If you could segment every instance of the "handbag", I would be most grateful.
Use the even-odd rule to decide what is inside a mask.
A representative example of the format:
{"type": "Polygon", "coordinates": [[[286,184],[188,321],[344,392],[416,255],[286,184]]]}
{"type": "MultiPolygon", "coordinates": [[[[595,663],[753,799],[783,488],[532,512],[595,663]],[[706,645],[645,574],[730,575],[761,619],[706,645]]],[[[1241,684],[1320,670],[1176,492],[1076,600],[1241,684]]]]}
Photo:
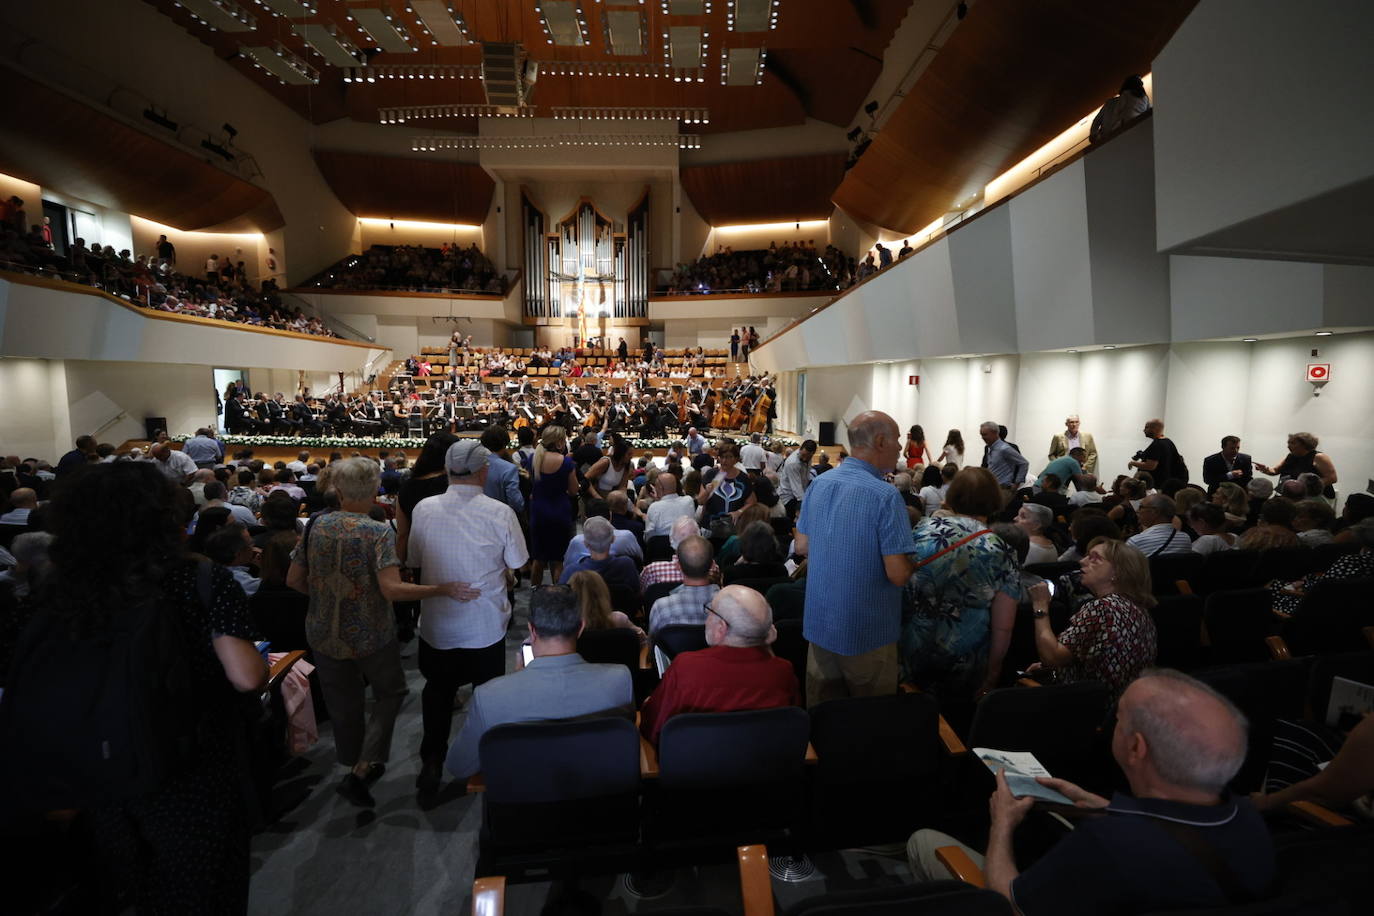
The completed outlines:
{"type": "Polygon", "coordinates": [[[728,514],[722,514],[711,519],[708,528],[711,539],[727,539],[736,534],[735,520],[728,514]]]}

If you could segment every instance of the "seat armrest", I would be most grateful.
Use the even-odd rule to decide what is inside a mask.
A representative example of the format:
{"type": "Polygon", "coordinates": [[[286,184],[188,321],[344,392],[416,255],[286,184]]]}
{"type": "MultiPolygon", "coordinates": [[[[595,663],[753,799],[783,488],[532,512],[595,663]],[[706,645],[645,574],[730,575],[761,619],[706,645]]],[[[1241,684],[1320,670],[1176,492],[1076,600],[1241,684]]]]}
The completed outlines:
{"type": "Polygon", "coordinates": [[[937,859],[947,870],[951,876],[955,879],[979,888],[986,888],[986,880],[982,870],[972,859],[961,846],[945,846],[937,848],[935,852],[937,859]]]}
{"type": "Polygon", "coordinates": [[[1362,627],[1362,632],[1367,642],[1371,649],[1374,649],[1374,626],[1362,627]]]}
{"type": "Polygon", "coordinates": [[[1265,638],[1265,642],[1268,647],[1272,659],[1278,661],[1282,661],[1291,659],[1291,652],[1285,640],[1280,636],[1270,636],[1265,638]]]}
{"type": "Polygon", "coordinates": [[[651,661],[651,643],[646,642],[640,647],[639,660],[638,666],[640,670],[652,670],[654,666],[651,661]]]}
{"type": "Polygon", "coordinates": [[[808,741],[806,748],[804,758],[806,764],[811,765],[817,764],[819,760],[818,755],[813,745],[808,741]]]}
{"type": "Polygon", "coordinates": [[[1017,686],[1030,688],[1043,686],[1041,683],[1033,678],[1024,677],[1017,679],[1016,684],[1017,686]]]}
{"type": "Polygon", "coordinates": [[[287,653],[270,666],[268,682],[264,690],[269,691],[279,684],[288,672],[294,667],[296,663],[303,659],[306,653],[302,650],[296,650],[287,653]]]}
{"type": "Polygon", "coordinates": [[[1295,801],[1285,806],[1285,810],[1302,820],[1320,827],[1341,827],[1353,825],[1354,821],[1329,809],[1318,803],[1309,801],[1295,801]]]}
{"type": "Polygon", "coordinates": [[[744,916],[772,916],[775,911],[767,850],[764,845],[738,846],[737,852],[744,916]]]}
{"type": "Polygon", "coordinates": [[[1194,591],[1189,582],[1183,579],[1175,580],[1175,587],[1180,595],[1193,595],[1194,591]]]}
{"type": "Polygon", "coordinates": [[[506,880],[504,876],[493,876],[474,880],[472,895],[473,899],[472,912],[473,916],[501,916],[504,910],[504,900],[506,880]]]}
{"type": "MultiPolygon", "coordinates": [[[[657,779],[659,774],[658,762],[656,750],[652,744],[641,734],[639,738],[640,773],[642,779],[657,779]]],[[[638,730],[641,723],[641,712],[636,710],[634,722],[638,730]]]]}
{"type": "Polygon", "coordinates": [[[954,730],[949,724],[942,714],[938,720],[938,733],[947,753],[953,756],[967,754],[968,750],[954,730]]]}
{"type": "Polygon", "coordinates": [[[466,782],[466,789],[469,794],[485,792],[485,782],[482,773],[478,772],[469,777],[466,782]]]}

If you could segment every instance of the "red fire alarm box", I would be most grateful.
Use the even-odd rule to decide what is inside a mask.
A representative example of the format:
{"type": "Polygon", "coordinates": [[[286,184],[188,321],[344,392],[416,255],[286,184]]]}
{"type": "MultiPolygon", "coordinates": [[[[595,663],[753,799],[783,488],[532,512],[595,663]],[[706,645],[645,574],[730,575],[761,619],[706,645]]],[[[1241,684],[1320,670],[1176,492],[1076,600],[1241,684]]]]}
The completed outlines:
{"type": "Polygon", "coordinates": [[[1330,380],[1330,374],[1331,368],[1330,364],[1307,364],[1307,381],[1312,382],[1326,382],[1330,380]]]}
{"type": "Polygon", "coordinates": [[[908,384],[911,386],[919,386],[919,375],[908,375],[908,384]]]}

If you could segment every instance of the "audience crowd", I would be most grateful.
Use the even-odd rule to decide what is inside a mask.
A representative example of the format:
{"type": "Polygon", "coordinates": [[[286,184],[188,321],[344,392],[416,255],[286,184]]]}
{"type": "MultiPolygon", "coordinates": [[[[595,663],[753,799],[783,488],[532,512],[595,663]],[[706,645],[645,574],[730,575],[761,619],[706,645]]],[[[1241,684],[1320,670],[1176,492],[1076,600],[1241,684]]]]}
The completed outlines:
{"type": "MultiPolygon", "coordinates": [[[[1280,463],[1251,463],[1231,435],[1202,464],[1208,487],[1197,486],[1159,418],[1144,424],[1145,445],[1109,485],[1091,437],[1072,416],[1035,463],[996,421],[981,425],[982,459],[953,430],[937,459],[917,425],[905,437],[891,416],[870,411],[853,418],[835,464],[809,440],[787,451],[754,434],[743,447],[728,439],[675,444],[666,455],[638,455],[615,431],[489,426],[477,439],[435,432],[410,466],[405,454],[311,454],[268,466],[247,448],[230,455],[208,427],[178,450],[163,442],[124,454],[85,435],[55,463],[9,457],[0,468],[5,541],[0,659],[9,729],[37,720],[24,646],[71,645],[138,616],[146,593],[180,614],[191,677],[220,697],[202,714],[226,716],[234,693],[261,691],[268,671],[258,650],[306,650],[332,721],[339,797],[367,809],[392,757],[392,735],[406,689],[401,647],[415,641],[423,682],[417,794],[422,808],[441,803],[445,776],[464,781],[482,771],[482,737],[502,723],[635,714],[644,740],[655,745],[675,714],[775,708],[896,694],[902,685],[934,696],[951,727],[964,734],[981,698],[1023,676],[1046,682],[1105,684],[1115,731],[1110,748],[1128,788],[1109,799],[1061,778],[1039,780],[1078,806],[1103,813],[1020,868],[1012,837],[1033,803],[997,773],[984,854],[967,845],[994,890],[1035,913],[1067,900],[1092,901],[1085,911],[1132,912],[1221,901],[1213,870],[1167,836],[1139,832],[1139,818],[1184,820],[1205,835],[1248,895],[1263,894],[1274,873],[1272,842],[1257,810],[1276,805],[1262,792],[1253,802],[1227,789],[1246,757],[1246,720],[1229,700],[1193,677],[1159,668],[1152,562],[1163,556],[1287,546],[1349,545],[1327,571],[1269,584],[1276,612],[1295,614],[1318,581],[1374,576],[1374,495],[1349,495],[1338,518],[1327,494],[1337,481],[1334,463],[1311,433],[1293,433],[1280,463]],[[592,664],[579,655],[585,635],[623,629],[673,660],[646,698],[625,665],[592,664]],[[518,590],[528,581],[528,638],[515,671],[507,673],[506,640],[518,590]],[[1138,890],[1145,871],[1104,879],[1105,862],[1152,859],[1174,872],[1169,886],[1138,890]],[[1038,659],[1021,673],[1006,669],[1013,633],[1023,619],[1038,659]],[[801,627],[802,655],[777,640],[783,620],[801,627]],[[455,735],[452,712],[461,687],[474,687],[455,735]],[[696,649],[672,645],[683,627],[695,628],[696,649]]],[[[91,843],[113,870],[102,875],[150,909],[242,912],[247,889],[249,812],[241,793],[226,791],[236,767],[224,718],[181,771],[143,796],[112,795],[88,810],[91,843]],[[114,866],[135,835],[139,868],[114,866]]],[[[1281,792],[1345,803],[1374,788],[1370,742],[1350,740],[1336,777],[1294,776],[1281,792]]],[[[62,774],[80,765],[39,747],[22,756],[40,808],[87,808],[89,797],[62,795],[62,774]]],[[[961,842],[914,822],[906,854],[918,879],[941,876],[933,850],[961,842]]]]}
{"type": "Polygon", "coordinates": [[[503,295],[508,291],[508,282],[504,276],[480,250],[475,243],[465,248],[445,243],[439,248],[405,245],[392,246],[375,244],[361,254],[350,255],[306,282],[303,286],[339,289],[376,290],[441,293],[452,292],[503,295]]]}
{"type": "Polygon", "coordinates": [[[257,287],[251,282],[243,260],[216,254],[207,259],[204,279],[175,271],[175,249],[162,235],[153,254],[132,256],[128,248],[117,252],[112,246],[88,243],[79,236],[62,257],[38,228],[21,237],[11,226],[0,229],[0,268],[51,272],[64,279],[96,287],[138,306],[156,310],[327,337],[339,337],[317,318],[284,304],[274,279],[266,276],[257,287]]]}
{"type": "Polygon", "coordinates": [[[785,243],[780,246],[773,241],[767,249],[734,252],[729,246],[721,246],[714,255],[703,256],[691,263],[679,263],[665,292],[677,294],[707,294],[729,292],[760,293],[839,289],[838,275],[835,271],[844,259],[837,249],[827,246],[824,261],[818,253],[814,241],[803,243],[785,243]]]}

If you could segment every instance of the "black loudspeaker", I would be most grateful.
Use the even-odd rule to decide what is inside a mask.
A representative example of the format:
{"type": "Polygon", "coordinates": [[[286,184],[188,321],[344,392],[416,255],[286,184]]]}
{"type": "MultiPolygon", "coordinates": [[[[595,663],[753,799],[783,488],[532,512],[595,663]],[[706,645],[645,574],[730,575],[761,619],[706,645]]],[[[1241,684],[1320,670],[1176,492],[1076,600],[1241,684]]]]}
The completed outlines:
{"type": "Polygon", "coordinates": [[[836,445],[835,436],[835,422],[824,421],[819,423],[818,444],[821,446],[832,446],[836,445]]]}
{"type": "Polygon", "coordinates": [[[167,421],[165,417],[145,417],[145,438],[150,441],[155,440],[158,430],[167,431],[167,421]]]}

